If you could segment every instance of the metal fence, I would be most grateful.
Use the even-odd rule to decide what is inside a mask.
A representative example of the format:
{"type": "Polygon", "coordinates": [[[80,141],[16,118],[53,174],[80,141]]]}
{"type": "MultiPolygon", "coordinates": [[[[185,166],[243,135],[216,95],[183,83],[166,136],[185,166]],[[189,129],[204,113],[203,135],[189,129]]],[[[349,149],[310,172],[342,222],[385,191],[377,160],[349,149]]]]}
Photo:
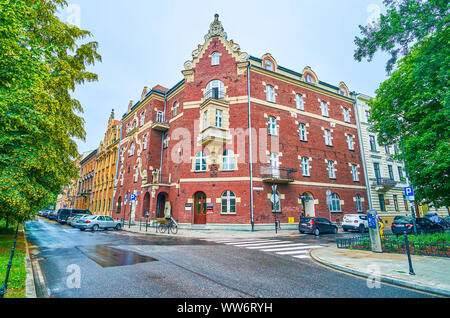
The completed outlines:
{"type": "MultiPolygon", "coordinates": [[[[416,255],[446,257],[450,257],[450,244],[446,242],[438,242],[434,243],[422,242],[409,242],[410,253],[416,255]]],[[[338,238],[336,241],[338,248],[347,249],[371,250],[371,243],[369,235],[358,235],[353,237],[343,238],[338,238]]],[[[389,235],[384,235],[381,240],[383,252],[390,253],[398,253],[402,254],[406,253],[407,247],[403,236],[389,235]]]]}

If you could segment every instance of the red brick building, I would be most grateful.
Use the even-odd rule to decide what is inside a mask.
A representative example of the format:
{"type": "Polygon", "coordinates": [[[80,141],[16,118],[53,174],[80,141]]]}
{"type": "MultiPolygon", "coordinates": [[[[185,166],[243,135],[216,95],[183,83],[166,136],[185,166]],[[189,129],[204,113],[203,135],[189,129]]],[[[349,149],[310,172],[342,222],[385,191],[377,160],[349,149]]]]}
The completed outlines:
{"type": "Polygon", "coordinates": [[[307,67],[299,73],[280,66],[269,53],[258,59],[241,51],[239,45],[228,39],[217,14],[203,44],[198,46],[182,72],[184,79],[170,89],[159,86],[143,90],[141,98],[137,103],[130,102],[127,113],[123,116],[113,213],[114,218],[141,219],[148,213],[150,218],[164,215],[164,207],[170,202],[171,213],[180,223],[188,226],[229,227],[250,229],[252,224],[257,229],[273,225],[275,214],[282,224],[297,223],[301,214],[342,220],[343,214],[362,212],[367,209],[365,186],[354,111],[354,99],[349,97],[349,90],[343,82],[336,86],[320,81],[311,68],[307,67]]]}

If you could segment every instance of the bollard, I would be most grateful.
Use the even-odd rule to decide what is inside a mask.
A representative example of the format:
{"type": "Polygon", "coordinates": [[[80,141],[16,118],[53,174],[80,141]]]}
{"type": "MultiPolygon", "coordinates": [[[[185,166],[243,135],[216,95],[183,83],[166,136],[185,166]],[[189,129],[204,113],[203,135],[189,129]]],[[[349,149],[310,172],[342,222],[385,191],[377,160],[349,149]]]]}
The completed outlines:
{"type": "Polygon", "coordinates": [[[407,251],[407,254],[409,266],[409,274],[411,275],[415,275],[412,265],[410,252],[408,239],[406,231],[404,233],[405,238],[405,242],[407,251]]]}

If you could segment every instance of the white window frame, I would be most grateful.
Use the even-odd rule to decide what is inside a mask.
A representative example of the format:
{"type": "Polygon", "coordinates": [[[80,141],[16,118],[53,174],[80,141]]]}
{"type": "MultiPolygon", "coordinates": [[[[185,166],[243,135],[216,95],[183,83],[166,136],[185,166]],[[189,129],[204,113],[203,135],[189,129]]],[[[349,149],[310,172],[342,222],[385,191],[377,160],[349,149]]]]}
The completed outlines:
{"type": "Polygon", "coordinates": [[[274,86],[270,85],[266,85],[266,99],[268,102],[272,102],[275,103],[275,90],[274,86]]]}
{"type": "Polygon", "coordinates": [[[208,111],[206,110],[203,114],[203,123],[204,127],[202,128],[204,129],[208,128],[208,111]]]}
{"type": "Polygon", "coordinates": [[[143,138],[143,149],[146,150],[147,148],[148,138],[148,134],[145,134],[143,138]]]}
{"type": "Polygon", "coordinates": [[[178,114],[179,103],[177,102],[176,101],[173,105],[173,117],[177,116],[178,114]]]}
{"type": "Polygon", "coordinates": [[[324,134],[325,144],[328,146],[332,146],[331,131],[327,129],[324,130],[324,134]]]}
{"type": "Polygon", "coordinates": [[[348,147],[349,150],[354,150],[353,136],[351,135],[347,135],[347,139],[348,147]]]}
{"type": "Polygon", "coordinates": [[[296,106],[297,110],[304,110],[304,106],[303,95],[299,94],[296,94],[296,106]]]}
{"type": "Polygon", "coordinates": [[[264,63],[264,68],[267,70],[274,71],[274,66],[273,62],[269,59],[266,59],[264,63]]]}
{"type": "Polygon", "coordinates": [[[205,155],[204,151],[198,151],[195,156],[195,171],[200,172],[206,171],[207,167],[206,158],[206,153],[205,155]]]}
{"type": "Polygon", "coordinates": [[[351,166],[352,170],[353,181],[358,182],[359,182],[359,178],[357,169],[357,165],[352,164],[351,166]]]}
{"type": "Polygon", "coordinates": [[[211,65],[214,66],[219,65],[220,63],[220,53],[218,52],[213,52],[211,58],[211,65]]]}
{"type": "Polygon", "coordinates": [[[356,194],[355,198],[356,210],[358,212],[360,212],[364,211],[362,209],[362,203],[361,196],[358,194],[356,194]]]}
{"type": "Polygon", "coordinates": [[[229,171],[235,170],[235,159],[233,150],[229,149],[225,149],[227,150],[224,150],[222,160],[222,170],[229,171]]]}
{"type": "Polygon", "coordinates": [[[307,141],[307,129],[306,124],[300,123],[299,126],[299,135],[300,141],[307,141]]]}
{"type": "Polygon", "coordinates": [[[344,119],[345,122],[350,123],[350,113],[349,109],[344,107],[343,109],[344,119]]]}
{"type": "Polygon", "coordinates": [[[334,165],[335,165],[333,161],[328,161],[328,165],[329,179],[336,179],[335,169],[334,165]]]}
{"type": "Polygon", "coordinates": [[[277,121],[275,117],[271,116],[269,116],[268,119],[268,131],[269,135],[273,136],[277,136],[278,134],[277,125],[277,121]]]}
{"type": "Polygon", "coordinates": [[[134,155],[135,147],[134,142],[132,142],[130,146],[129,153],[129,157],[133,156],[134,155]]]}
{"type": "Polygon", "coordinates": [[[328,105],[327,102],[323,101],[321,101],[321,106],[322,116],[327,117],[329,117],[328,105]]]}
{"type": "Polygon", "coordinates": [[[236,196],[234,192],[230,190],[227,190],[222,193],[221,198],[221,205],[222,203],[221,210],[221,214],[236,214],[236,196]],[[226,207],[226,211],[224,213],[224,207],[226,207]],[[234,205],[233,206],[232,201],[234,201],[234,205]],[[232,208],[232,207],[234,206],[234,212],[232,208]]]}
{"type": "Polygon", "coordinates": [[[216,113],[215,126],[218,128],[222,128],[222,123],[223,111],[219,109],[216,109],[216,113]]]}
{"type": "Polygon", "coordinates": [[[303,157],[301,158],[302,170],[302,175],[305,176],[310,176],[309,165],[309,159],[307,157],[303,157]]]}
{"type": "Polygon", "coordinates": [[[140,124],[140,126],[143,126],[145,121],[145,111],[141,113],[140,124]]]}
{"type": "Polygon", "coordinates": [[[138,181],[139,172],[139,168],[137,165],[135,168],[134,183],[137,183],[138,181]]]}
{"type": "Polygon", "coordinates": [[[335,193],[334,192],[331,196],[330,201],[331,201],[329,207],[330,212],[342,212],[341,205],[340,200],[341,202],[339,195],[338,195],[335,193]]]}

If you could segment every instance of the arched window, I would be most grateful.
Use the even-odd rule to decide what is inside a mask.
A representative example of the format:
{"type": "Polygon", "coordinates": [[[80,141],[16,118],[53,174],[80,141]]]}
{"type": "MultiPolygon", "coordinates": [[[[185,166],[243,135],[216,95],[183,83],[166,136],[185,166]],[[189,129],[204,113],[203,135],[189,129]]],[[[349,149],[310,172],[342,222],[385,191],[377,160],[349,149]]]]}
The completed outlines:
{"type": "Polygon", "coordinates": [[[306,125],[302,123],[300,124],[299,125],[299,136],[301,141],[307,141],[307,134],[306,125]]]}
{"type": "Polygon", "coordinates": [[[296,108],[299,110],[304,110],[304,106],[303,97],[301,94],[296,94],[296,108]]]}
{"type": "Polygon", "coordinates": [[[345,88],[346,87],[340,87],[339,92],[340,94],[344,96],[348,96],[347,91],[345,88]]]}
{"type": "Polygon", "coordinates": [[[135,147],[134,142],[132,142],[130,146],[129,152],[129,156],[133,156],[134,155],[135,147]]]}
{"type": "Polygon", "coordinates": [[[274,71],[274,69],[272,61],[270,59],[266,59],[264,63],[264,68],[271,71],[274,71]]]}
{"type": "Polygon", "coordinates": [[[228,190],[224,192],[223,193],[221,197],[222,207],[222,211],[221,209],[222,214],[235,214],[236,212],[236,198],[235,194],[232,191],[228,190]]]}
{"type": "Polygon", "coordinates": [[[218,52],[214,52],[213,54],[212,52],[211,60],[211,64],[212,66],[219,65],[220,63],[220,53],[218,52]]]}
{"type": "Polygon", "coordinates": [[[268,118],[268,131],[269,135],[275,136],[277,135],[276,118],[271,116],[269,117],[268,118]]]}
{"type": "Polygon", "coordinates": [[[357,212],[362,212],[362,206],[361,197],[358,193],[355,198],[356,208],[357,212]]]}
{"type": "Polygon", "coordinates": [[[305,78],[306,82],[310,83],[315,84],[315,82],[314,78],[310,73],[306,73],[305,76],[305,78]]]}
{"type": "Polygon", "coordinates": [[[309,173],[309,159],[307,157],[303,157],[301,158],[302,168],[302,174],[303,176],[307,176],[311,175],[309,173]]]}
{"type": "Polygon", "coordinates": [[[331,196],[330,200],[330,204],[329,209],[330,207],[330,212],[341,212],[341,207],[340,200],[339,196],[335,193],[334,192],[331,196]]]}
{"type": "Polygon", "coordinates": [[[212,80],[207,84],[206,91],[206,99],[212,98],[215,99],[219,99],[224,98],[224,85],[222,81],[218,80],[212,80]]]}
{"type": "Polygon", "coordinates": [[[234,170],[235,168],[235,163],[234,152],[230,149],[228,149],[223,152],[223,162],[222,169],[225,170],[234,170]]]}
{"type": "Polygon", "coordinates": [[[195,158],[195,171],[206,171],[206,156],[204,152],[202,151],[200,151],[196,153],[195,158]]]}

